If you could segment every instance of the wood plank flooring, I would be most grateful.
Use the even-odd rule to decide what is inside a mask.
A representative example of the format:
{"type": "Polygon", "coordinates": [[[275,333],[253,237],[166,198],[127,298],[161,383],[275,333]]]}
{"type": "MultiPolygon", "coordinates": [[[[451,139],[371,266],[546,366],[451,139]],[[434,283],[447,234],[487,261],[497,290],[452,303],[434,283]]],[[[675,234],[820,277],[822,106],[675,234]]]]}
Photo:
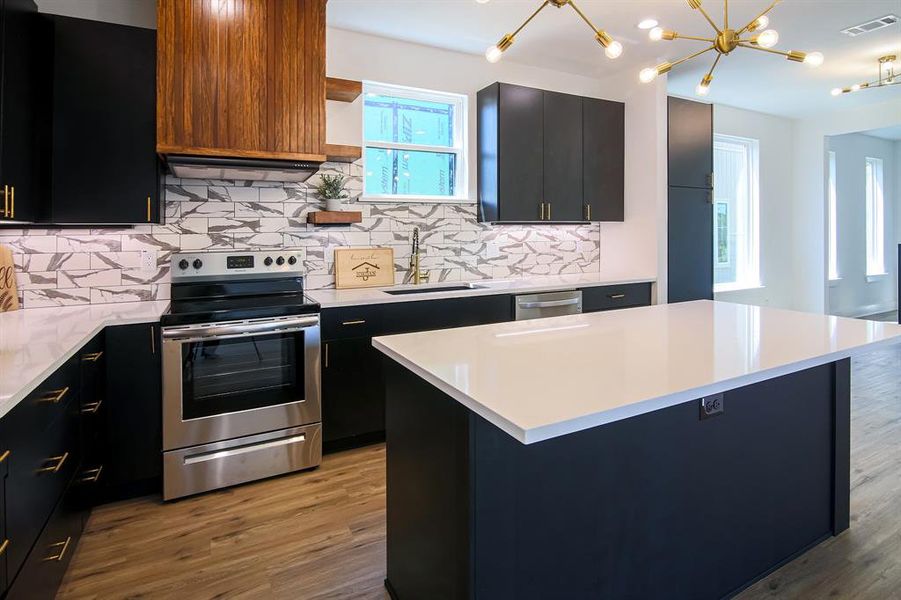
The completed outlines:
{"type": "MultiPolygon", "coordinates": [[[[57,598],[63,599],[172,598],[198,600],[217,598],[386,600],[382,584],[385,572],[385,498],[384,445],[327,456],[320,469],[166,504],[152,497],[96,508],[57,598]]],[[[852,478],[851,529],[826,541],[739,595],[739,599],[878,599],[901,598],[901,347],[865,355],[852,363],[852,478]]]]}

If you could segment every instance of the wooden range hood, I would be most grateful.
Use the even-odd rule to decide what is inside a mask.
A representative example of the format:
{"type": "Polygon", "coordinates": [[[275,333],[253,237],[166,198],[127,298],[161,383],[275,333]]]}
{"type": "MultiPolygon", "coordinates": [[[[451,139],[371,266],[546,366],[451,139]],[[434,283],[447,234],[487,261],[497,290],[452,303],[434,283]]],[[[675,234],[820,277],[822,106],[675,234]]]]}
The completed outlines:
{"type": "Polygon", "coordinates": [[[166,160],[176,177],[302,181],[312,175],[326,159],[325,122],[326,81],[325,68],[325,20],[326,0],[158,0],[157,109],[157,152],[166,160]]]}

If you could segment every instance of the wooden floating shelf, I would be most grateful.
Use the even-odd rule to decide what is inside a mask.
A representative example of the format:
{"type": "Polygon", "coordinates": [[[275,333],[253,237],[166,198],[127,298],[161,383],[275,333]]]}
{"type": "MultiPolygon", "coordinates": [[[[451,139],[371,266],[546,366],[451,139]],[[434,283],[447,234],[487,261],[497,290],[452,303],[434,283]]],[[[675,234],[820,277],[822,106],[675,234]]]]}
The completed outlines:
{"type": "Polygon", "coordinates": [[[342,102],[353,102],[359,97],[362,92],[362,82],[338,78],[326,77],[326,99],[342,102]]]}
{"type": "Polygon", "coordinates": [[[343,162],[350,163],[360,159],[362,155],[362,148],[359,146],[332,144],[327,144],[325,149],[328,162],[343,162]]]}
{"type": "Polygon", "coordinates": [[[352,211],[328,211],[323,210],[307,214],[307,222],[316,225],[342,225],[362,222],[362,212],[352,211]]]}

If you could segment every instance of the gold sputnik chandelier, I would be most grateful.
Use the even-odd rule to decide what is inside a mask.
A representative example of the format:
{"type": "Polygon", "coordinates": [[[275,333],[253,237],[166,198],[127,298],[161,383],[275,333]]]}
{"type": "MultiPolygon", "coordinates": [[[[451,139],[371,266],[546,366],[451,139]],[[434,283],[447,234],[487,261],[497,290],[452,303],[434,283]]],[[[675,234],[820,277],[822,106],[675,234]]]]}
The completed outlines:
{"type": "Polygon", "coordinates": [[[503,53],[513,44],[516,35],[524,28],[545,8],[550,5],[560,8],[569,5],[589,26],[594,31],[596,40],[605,50],[606,56],[611,59],[617,58],[622,54],[623,48],[621,43],[615,40],[605,31],[596,27],[591,21],[578,7],[573,0],[544,0],[540,6],[514,31],[506,34],[499,40],[497,44],[488,48],[485,53],[486,60],[494,64],[501,58],[503,53]]]}
{"type": "Polygon", "coordinates": [[[855,84],[851,86],[843,88],[836,88],[831,91],[833,96],[856,92],[865,89],[869,89],[901,84],[901,79],[895,71],[895,63],[898,58],[894,55],[887,55],[879,58],[878,77],[876,81],[855,84]]]}
{"type": "Polygon", "coordinates": [[[712,66],[696,88],[697,95],[706,96],[713,79],[713,73],[721,58],[729,54],[738,48],[746,48],[784,56],[790,61],[804,63],[812,67],[819,67],[825,58],[818,52],[806,53],[794,50],[788,52],[772,49],[778,43],[779,35],[774,29],[767,29],[769,22],[768,13],[782,0],[775,0],[762,12],[747,24],[739,29],[731,28],[729,20],[729,0],[723,1],[723,23],[720,27],[704,9],[701,0],[687,0],[690,7],[700,12],[715,32],[715,36],[710,38],[684,35],[657,26],[649,31],[649,38],[654,41],[683,39],[710,43],[708,47],[673,62],[665,62],[653,67],[643,69],[639,75],[640,82],[649,83],[660,75],[668,72],[676,66],[714,50],[717,54],[712,66]]]}

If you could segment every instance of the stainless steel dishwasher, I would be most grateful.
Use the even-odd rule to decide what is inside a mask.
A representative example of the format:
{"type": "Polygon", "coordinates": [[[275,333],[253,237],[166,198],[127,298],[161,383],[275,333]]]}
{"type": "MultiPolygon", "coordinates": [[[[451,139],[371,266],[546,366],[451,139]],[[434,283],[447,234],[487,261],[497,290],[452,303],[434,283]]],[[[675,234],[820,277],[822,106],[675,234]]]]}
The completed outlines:
{"type": "Polygon", "coordinates": [[[574,314],[580,314],[582,310],[582,292],[578,290],[572,290],[526,295],[515,296],[515,321],[574,314]]]}

